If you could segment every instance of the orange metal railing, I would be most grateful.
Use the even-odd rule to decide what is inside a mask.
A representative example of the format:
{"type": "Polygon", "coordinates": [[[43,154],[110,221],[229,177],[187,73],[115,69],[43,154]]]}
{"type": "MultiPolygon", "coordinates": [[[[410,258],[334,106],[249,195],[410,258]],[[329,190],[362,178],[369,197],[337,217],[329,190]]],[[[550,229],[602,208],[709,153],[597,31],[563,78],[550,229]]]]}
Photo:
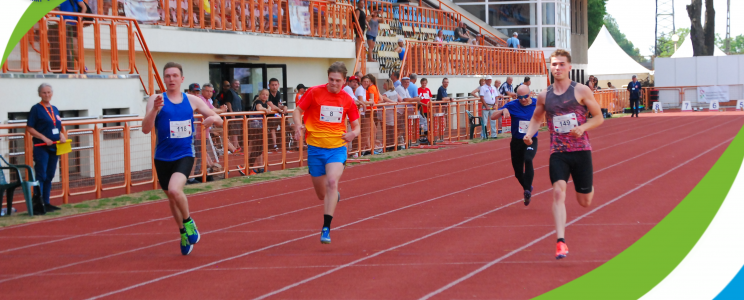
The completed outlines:
{"type": "MultiPolygon", "coordinates": [[[[59,175],[53,180],[52,197],[68,204],[70,198],[85,199],[116,196],[142,190],[158,188],[152,160],[156,136],[141,133],[141,117],[68,121],[63,122],[63,132],[72,142],[72,152],[61,156],[58,165],[59,175]]],[[[307,155],[303,140],[295,137],[292,127],[292,111],[279,117],[258,112],[222,113],[224,122],[221,128],[213,127],[208,130],[201,126],[200,115],[196,115],[194,144],[197,158],[191,177],[206,181],[208,176],[216,176],[224,178],[239,176],[240,171],[278,170],[305,165],[307,155]]],[[[387,152],[418,145],[420,135],[419,124],[423,122],[418,113],[418,105],[414,103],[399,103],[395,104],[380,104],[367,108],[362,121],[362,134],[349,145],[349,154],[359,156],[367,152],[379,151],[387,152]]],[[[456,141],[468,138],[468,119],[466,109],[477,116],[479,111],[477,98],[447,102],[433,102],[430,107],[431,112],[427,120],[432,135],[436,129],[438,141],[456,141]]],[[[0,124],[0,154],[8,158],[11,163],[33,165],[33,148],[31,136],[25,130],[25,124],[0,124]]]]}
{"type": "Polygon", "coordinates": [[[599,103],[600,107],[608,110],[611,114],[623,113],[624,109],[625,108],[630,106],[629,101],[629,92],[626,90],[609,89],[600,90],[594,91],[594,96],[595,100],[599,103]]]}
{"type": "Polygon", "coordinates": [[[463,15],[458,12],[453,8],[447,4],[437,0],[439,4],[439,9],[445,12],[454,14],[458,16],[458,20],[462,21],[463,19],[469,21],[470,23],[469,25],[474,27],[480,35],[478,41],[480,45],[487,45],[503,47],[507,45],[506,41],[505,41],[479,25],[468,17],[463,15]],[[449,10],[445,10],[446,7],[449,10]]]}
{"type": "Polygon", "coordinates": [[[495,47],[466,45],[458,43],[439,43],[408,40],[406,44],[406,52],[401,68],[401,73],[406,75],[412,73],[423,75],[460,75],[483,74],[496,75],[519,74],[547,75],[547,70],[542,51],[495,47]]]}
{"type": "Polygon", "coordinates": [[[163,91],[163,85],[149,50],[136,20],[125,17],[96,15],[60,12],[55,11],[41,18],[13,49],[1,68],[3,73],[15,72],[22,73],[109,74],[138,74],[146,94],[154,94],[156,87],[163,91]],[[139,51],[145,55],[144,66],[135,58],[139,51]],[[92,21],[82,21],[83,17],[92,18],[92,21]],[[62,17],[71,17],[74,19],[66,19],[62,17]]]}

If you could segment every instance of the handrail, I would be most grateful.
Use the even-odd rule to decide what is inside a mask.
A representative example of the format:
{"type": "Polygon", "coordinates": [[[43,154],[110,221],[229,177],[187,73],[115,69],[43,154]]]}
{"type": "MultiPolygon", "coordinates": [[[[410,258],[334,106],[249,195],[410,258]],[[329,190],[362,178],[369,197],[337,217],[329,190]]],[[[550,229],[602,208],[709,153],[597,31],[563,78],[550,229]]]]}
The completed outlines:
{"type": "MultiPolygon", "coordinates": [[[[68,203],[71,197],[101,198],[103,193],[128,194],[135,188],[157,189],[157,182],[152,161],[155,145],[155,135],[141,134],[142,117],[123,117],[107,119],[79,120],[63,122],[63,131],[72,142],[73,153],[62,155],[60,161],[60,188],[54,189],[52,198],[61,198],[64,203],[68,203]],[[83,126],[87,128],[70,129],[75,126],[83,126]],[[116,126],[103,126],[107,124],[120,124],[116,126]]],[[[208,175],[234,176],[246,166],[254,170],[264,168],[282,169],[307,165],[303,141],[292,136],[291,124],[293,109],[279,117],[261,112],[237,112],[220,114],[224,121],[222,128],[212,127],[210,135],[201,124],[201,115],[195,115],[195,144],[201,167],[190,176],[205,182],[208,175]],[[281,143],[280,153],[268,153],[269,133],[270,122],[279,122],[283,129],[279,135],[281,143]],[[239,144],[232,145],[246,150],[241,154],[227,154],[227,144],[215,155],[212,145],[219,149],[219,142],[225,143],[236,140],[239,144]],[[208,165],[217,161],[224,169],[206,172],[208,165]],[[205,136],[220,137],[211,141],[205,136]]],[[[366,119],[362,123],[362,134],[349,147],[349,154],[361,155],[367,151],[397,151],[399,146],[407,148],[418,145],[419,129],[418,103],[380,103],[367,108],[366,119]],[[377,131],[378,125],[392,130],[377,131]],[[392,114],[396,120],[386,119],[392,114]]],[[[442,141],[455,141],[465,139],[468,126],[464,110],[470,110],[479,116],[478,99],[471,98],[438,105],[427,118],[429,124],[441,125],[440,131],[446,134],[436,136],[442,141]],[[439,114],[442,110],[447,110],[448,117],[439,114]]],[[[25,128],[26,123],[0,124],[0,138],[12,138],[13,144],[0,149],[8,152],[0,154],[33,166],[33,152],[32,137],[28,132],[10,133],[25,128]]]]}
{"type": "Polygon", "coordinates": [[[20,52],[18,60],[14,60],[12,55],[2,64],[2,73],[14,72],[25,73],[39,72],[44,74],[52,72],[63,73],[85,74],[89,72],[118,74],[119,73],[138,74],[142,75],[137,68],[136,43],[138,43],[145,56],[148,70],[146,74],[148,78],[139,77],[140,81],[146,94],[151,95],[155,90],[154,86],[156,82],[161,91],[165,89],[141,30],[136,20],[128,17],[84,14],[54,11],[42,17],[37,23],[40,43],[39,64],[38,69],[32,69],[29,55],[33,54],[28,48],[28,40],[34,38],[33,30],[26,34],[19,44],[20,52]],[[86,49],[93,49],[93,64],[89,66],[85,63],[86,49]],[[117,35],[125,30],[126,47],[119,47],[117,35]],[[103,49],[104,34],[108,34],[109,49],[103,49]],[[120,52],[124,52],[127,59],[126,65],[119,62],[120,52]],[[9,62],[14,64],[19,60],[19,68],[9,67],[9,62]],[[73,45],[76,39],[78,45],[74,48],[68,49],[68,44],[73,45]],[[74,20],[63,19],[65,16],[78,18],[74,20]],[[84,21],[83,18],[93,18],[93,21],[84,21]],[[92,36],[93,43],[85,39],[92,36]],[[107,59],[104,53],[109,54],[107,59]]]}
{"type": "Polygon", "coordinates": [[[544,55],[542,51],[501,47],[481,46],[456,43],[446,43],[406,40],[406,52],[401,67],[401,72],[404,76],[411,73],[422,75],[452,75],[475,74],[503,75],[518,74],[547,75],[547,69],[544,63],[544,55]]]}

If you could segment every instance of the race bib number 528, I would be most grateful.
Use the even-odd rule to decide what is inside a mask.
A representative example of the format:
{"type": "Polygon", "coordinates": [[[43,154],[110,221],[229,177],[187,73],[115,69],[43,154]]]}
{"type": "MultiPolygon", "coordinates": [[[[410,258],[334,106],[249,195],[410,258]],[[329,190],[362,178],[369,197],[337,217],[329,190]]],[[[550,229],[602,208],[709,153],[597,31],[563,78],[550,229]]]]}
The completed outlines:
{"type": "Polygon", "coordinates": [[[332,123],[341,123],[343,114],[343,107],[329,106],[322,105],[320,113],[320,121],[332,123]]]}
{"type": "Polygon", "coordinates": [[[553,124],[555,132],[560,133],[569,133],[572,128],[578,127],[578,123],[577,118],[575,113],[571,113],[565,115],[553,117],[553,124]]]}

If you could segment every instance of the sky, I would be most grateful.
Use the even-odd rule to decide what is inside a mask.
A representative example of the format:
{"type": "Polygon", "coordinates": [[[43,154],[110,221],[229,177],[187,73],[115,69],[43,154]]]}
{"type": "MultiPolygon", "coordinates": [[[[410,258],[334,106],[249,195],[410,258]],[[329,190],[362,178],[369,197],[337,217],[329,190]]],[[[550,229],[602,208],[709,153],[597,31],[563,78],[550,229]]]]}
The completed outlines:
{"type": "MultiPolygon", "coordinates": [[[[613,16],[616,20],[619,26],[620,31],[640,50],[641,55],[650,55],[654,52],[650,49],[654,44],[655,37],[654,33],[655,25],[655,0],[608,0],[606,5],[607,13],[613,16]]],[[[744,34],[744,19],[740,17],[744,11],[744,0],[731,0],[731,26],[730,33],[732,37],[744,34]]],[[[690,4],[692,0],[674,0],[675,20],[675,24],[676,28],[690,28],[690,20],[687,14],[686,5],[690,4]]],[[[726,0],[714,0],[714,7],[716,11],[715,22],[715,30],[721,37],[725,37],[726,27],[726,0]]],[[[704,16],[705,12],[703,11],[701,23],[704,25],[704,16]]],[[[703,0],[703,10],[705,5],[705,0],[703,0]]]]}

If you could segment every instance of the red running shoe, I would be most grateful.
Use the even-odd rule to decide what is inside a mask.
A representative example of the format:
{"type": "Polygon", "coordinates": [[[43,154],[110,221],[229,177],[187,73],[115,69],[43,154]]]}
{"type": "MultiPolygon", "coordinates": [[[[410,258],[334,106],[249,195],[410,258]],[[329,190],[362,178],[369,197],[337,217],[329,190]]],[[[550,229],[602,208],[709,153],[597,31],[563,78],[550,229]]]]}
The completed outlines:
{"type": "Polygon", "coordinates": [[[561,259],[566,257],[569,252],[568,249],[567,245],[563,242],[558,242],[556,248],[556,259],[561,259]]]}

